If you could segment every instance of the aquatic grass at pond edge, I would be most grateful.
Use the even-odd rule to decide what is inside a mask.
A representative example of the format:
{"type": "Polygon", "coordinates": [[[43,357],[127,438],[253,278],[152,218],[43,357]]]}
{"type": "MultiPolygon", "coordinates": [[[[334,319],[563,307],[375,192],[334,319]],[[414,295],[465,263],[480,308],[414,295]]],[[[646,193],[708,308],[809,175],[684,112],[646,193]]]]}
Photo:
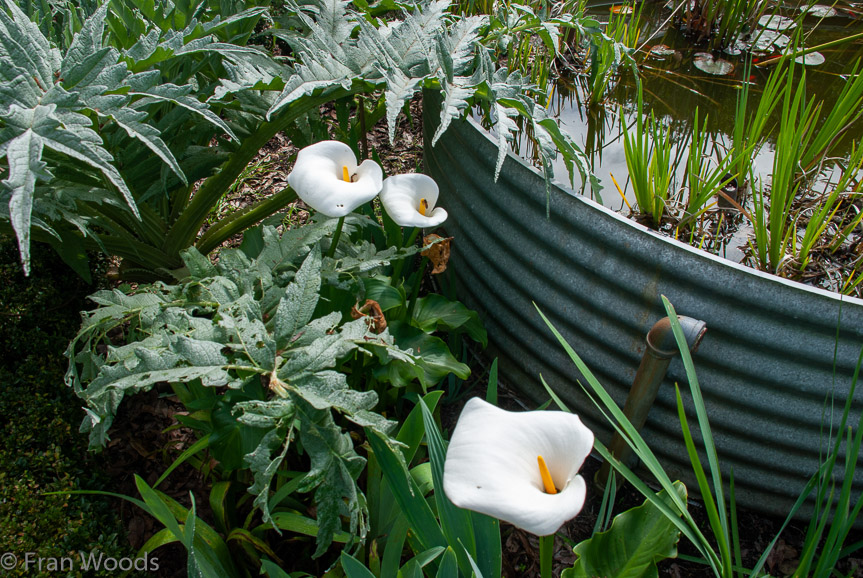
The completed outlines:
{"type": "Polygon", "coordinates": [[[681,0],[674,5],[681,13],[679,17],[684,31],[693,38],[695,43],[707,43],[713,50],[733,45],[740,37],[753,28],[755,23],[767,10],[770,5],[766,0],[694,0],[681,0]]]}
{"type": "Polygon", "coordinates": [[[636,62],[634,56],[641,30],[641,15],[645,2],[639,2],[637,7],[627,2],[621,6],[613,7],[611,17],[606,26],[606,35],[594,35],[590,37],[586,57],[590,62],[585,80],[587,87],[589,107],[596,108],[604,104],[610,88],[618,77],[621,65],[628,65],[632,73],[637,76],[636,62]],[[620,8],[616,12],[614,8],[620,8]]]}
{"type": "Polygon", "coordinates": [[[801,157],[811,134],[810,128],[815,121],[818,110],[814,105],[814,97],[806,102],[805,71],[801,71],[801,83],[795,84],[795,67],[790,65],[782,97],[781,122],[776,138],[776,145],[769,192],[769,208],[766,200],[764,184],[760,184],[752,196],[755,207],[754,234],[755,255],[761,268],[778,274],[788,258],[786,249],[790,243],[790,236],[793,232],[790,221],[792,205],[802,184],[797,178],[801,157]]]}
{"type": "MultiPolygon", "coordinates": [[[[821,243],[827,229],[832,223],[843,203],[844,198],[859,196],[861,192],[861,181],[856,178],[863,170],[863,148],[858,141],[855,145],[837,183],[827,195],[822,197],[813,209],[805,228],[801,239],[796,234],[792,236],[792,243],[791,252],[794,257],[796,266],[800,272],[804,271],[811,260],[817,244],[821,243]]],[[[859,212],[842,230],[836,231],[833,241],[828,244],[836,247],[842,244],[853,229],[857,227],[863,218],[863,212],[859,212]]],[[[842,221],[848,220],[842,217],[842,221]]]]}
{"type": "Polygon", "coordinates": [[[626,163],[629,170],[629,181],[632,185],[639,211],[649,216],[654,228],[658,228],[666,212],[676,164],[672,161],[673,144],[670,138],[671,132],[670,127],[666,127],[651,114],[647,122],[644,121],[640,84],[634,134],[623,120],[622,128],[626,163]]]}
{"type": "Polygon", "coordinates": [[[806,69],[789,59],[779,63],[770,76],[784,77],[779,98],[782,103],[769,189],[769,200],[763,183],[759,183],[753,192],[754,216],[752,223],[754,230],[753,253],[760,268],[778,274],[794,276],[793,269],[785,266],[797,256],[801,272],[809,262],[812,248],[816,242],[815,233],[825,233],[834,213],[823,208],[834,204],[838,196],[857,175],[860,140],[853,141],[851,155],[837,185],[833,186],[833,193],[826,196],[819,209],[813,211],[807,224],[801,246],[802,254],[797,251],[797,229],[793,212],[803,193],[811,191],[831,153],[850,126],[863,114],[863,79],[857,74],[846,82],[835,107],[831,109],[823,123],[817,123],[824,103],[806,94],[806,69]]]}
{"type": "Polygon", "coordinates": [[[733,177],[729,173],[733,156],[727,153],[711,167],[710,160],[712,155],[708,154],[708,149],[715,148],[714,141],[707,133],[707,119],[705,114],[704,123],[699,127],[699,112],[696,108],[692,134],[689,143],[686,171],[684,179],[688,187],[686,192],[685,215],[678,225],[678,229],[689,221],[696,219],[712,206],[710,202],[716,195],[717,190],[721,189],[729,184],[733,177]]]}

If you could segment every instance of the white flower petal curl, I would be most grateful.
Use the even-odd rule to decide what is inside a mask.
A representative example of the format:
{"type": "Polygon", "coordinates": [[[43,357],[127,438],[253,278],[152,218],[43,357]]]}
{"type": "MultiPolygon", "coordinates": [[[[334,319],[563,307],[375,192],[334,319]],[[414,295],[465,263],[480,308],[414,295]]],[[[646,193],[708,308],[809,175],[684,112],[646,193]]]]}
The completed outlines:
{"type": "Polygon", "coordinates": [[[302,149],[299,153],[294,167],[287,179],[289,184],[305,203],[319,212],[330,217],[343,217],[361,205],[372,200],[381,190],[383,179],[383,172],[380,166],[372,160],[365,160],[359,166],[350,146],[338,141],[322,141],[302,149]],[[347,167],[348,175],[356,177],[354,182],[346,182],[343,177],[343,167],[347,167]]]}
{"type": "Polygon", "coordinates": [[[473,397],[464,408],[450,442],[445,463],[443,483],[445,494],[456,506],[493,516],[539,536],[552,534],[582,510],[586,496],[586,482],[577,473],[593,446],[594,435],[575,414],[553,411],[509,412],[473,397]],[[545,494],[537,460],[541,454],[547,464],[558,494],[545,494]]]}
{"type": "Polygon", "coordinates": [[[432,178],[422,174],[412,173],[408,174],[393,175],[384,180],[380,195],[380,199],[388,215],[400,226],[407,226],[429,228],[438,226],[446,220],[449,214],[442,208],[435,206],[439,196],[439,189],[437,184],[432,178]],[[420,203],[424,198],[428,203],[427,215],[423,215],[419,210],[420,203]]]}

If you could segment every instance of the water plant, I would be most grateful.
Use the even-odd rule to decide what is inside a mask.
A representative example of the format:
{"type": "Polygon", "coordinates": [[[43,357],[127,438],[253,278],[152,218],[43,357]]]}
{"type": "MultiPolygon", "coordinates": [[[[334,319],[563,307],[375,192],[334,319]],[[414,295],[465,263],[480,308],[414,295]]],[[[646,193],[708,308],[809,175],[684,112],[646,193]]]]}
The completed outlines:
{"type": "MultiPolygon", "coordinates": [[[[790,59],[776,65],[785,69],[772,71],[771,78],[783,79],[781,86],[777,83],[781,103],[779,128],[777,132],[769,194],[763,184],[754,191],[753,229],[752,251],[759,268],[778,274],[789,274],[794,268],[789,266],[798,252],[795,208],[803,194],[821,186],[818,181],[829,155],[851,125],[863,112],[863,83],[855,76],[846,81],[835,106],[827,114],[823,122],[819,122],[823,102],[807,95],[805,83],[806,69],[790,59]]],[[[833,214],[831,210],[839,196],[854,178],[847,174],[839,179],[842,189],[836,196],[828,195],[820,209],[813,212],[801,239],[799,261],[809,263],[809,254],[819,235],[824,233],[833,214]]],[[[849,162],[851,174],[856,174],[859,153],[853,152],[849,162]]],[[[772,91],[777,89],[768,81],[772,91]]]]}
{"type": "Polygon", "coordinates": [[[755,256],[761,268],[775,273],[780,271],[787,258],[787,249],[793,229],[789,226],[792,204],[802,183],[797,179],[800,157],[810,134],[808,127],[814,122],[817,111],[812,100],[805,102],[805,81],[793,88],[794,70],[792,65],[788,77],[788,84],[783,92],[782,120],[778,132],[771,179],[768,208],[763,185],[759,185],[753,196],[755,219],[753,223],[755,256]]]}
{"type": "Polygon", "coordinates": [[[585,80],[587,88],[589,107],[596,108],[603,103],[617,76],[620,68],[624,64],[628,65],[634,76],[638,76],[634,55],[640,35],[641,19],[643,4],[639,2],[637,7],[629,4],[625,4],[612,13],[604,35],[594,34],[590,36],[586,57],[589,61],[585,80]]]}
{"type": "Polygon", "coordinates": [[[753,29],[755,24],[771,6],[766,0],[697,0],[691,1],[686,0],[675,3],[675,9],[680,11],[680,27],[698,43],[705,42],[713,48],[720,48],[732,45],[742,36],[753,29]]]}
{"type": "Polygon", "coordinates": [[[766,80],[761,96],[754,112],[749,110],[752,86],[750,81],[751,59],[747,59],[744,68],[744,80],[736,100],[734,122],[732,136],[732,149],[729,154],[731,170],[742,190],[752,183],[752,170],[753,160],[765,144],[767,135],[772,132],[771,115],[780,101],[786,85],[787,69],[782,66],[774,68],[766,80]]]}
{"type": "MultiPolygon", "coordinates": [[[[849,158],[835,185],[828,183],[829,193],[825,192],[813,208],[806,210],[808,217],[802,236],[798,239],[796,232],[792,237],[790,249],[799,272],[803,272],[811,262],[816,245],[825,243],[824,238],[827,231],[843,204],[843,199],[861,195],[861,183],[857,178],[863,168],[863,147],[858,140],[853,146],[849,158]]],[[[844,243],[851,231],[860,223],[863,213],[852,216],[849,223],[845,224],[848,219],[842,218],[843,228],[835,232],[833,240],[827,242],[835,250],[844,243]]]]}
{"type": "Polygon", "coordinates": [[[706,114],[702,125],[699,125],[699,112],[696,108],[689,145],[685,178],[687,186],[686,191],[685,215],[678,226],[682,225],[684,221],[695,219],[711,206],[710,200],[718,196],[717,192],[729,184],[733,179],[730,173],[730,166],[733,155],[726,154],[713,164],[710,163],[711,154],[708,154],[708,150],[715,147],[715,139],[707,133],[708,119],[706,114]]]}
{"type": "Polygon", "coordinates": [[[817,132],[813,129],[813,135],[800,156],[800,165],[805,173],[813,172],[817,173],[824,159],[834,156],[834,151],[846,134],[863,115],[863,79],[861,73],[861,61],[857,60],[848,75],[836,100],[835,104],[828,110],[825,118],[818,124],[817,132]]]}
{"type": "Polygon", "coordinates": [[[651,114],[646,124],[644,120],[642,95],[639,84],[638,102],[634,132],[622,122],[624,152],[630,181],[637,203],[638,210],[649,217],[652,226],[658,228],[667,209],[667,203],[671,192],[676,164],[672,162],[673,144],[670,137],[670,127],[666,127],[651,114]]]}

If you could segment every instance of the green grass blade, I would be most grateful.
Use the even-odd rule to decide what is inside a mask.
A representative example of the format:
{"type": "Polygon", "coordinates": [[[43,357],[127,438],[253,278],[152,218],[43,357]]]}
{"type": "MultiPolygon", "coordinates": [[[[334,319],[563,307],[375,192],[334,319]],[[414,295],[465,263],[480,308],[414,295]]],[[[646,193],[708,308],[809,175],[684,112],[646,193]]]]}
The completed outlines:
{"type": "Polygon", "coordinates": [[[217,529],[224,534],[228,533],[229,528],[227,499],[231,484],[231,481],[221,481],[213,484],[209,494],[209,504],[214,516],[217,529]]]}
{"type": "MultiPolygon", "coordinates": [[[[425,429],[422,410],[419,402],[411,411],[401,427],[396,437],[397,442],[405,444],[405,446],[402,450],[406,463],[410,464],[414,457],[420,445],[425,434],[425,429]]],[[[422,399],[431,412],[434,412],[440,399],[444,392],[440,390],[427,393],[422,399]]]]}
{"type": "Polygon", "coordinates": [[[716,535],[725,568],[730,572],[731,564],[731,553],[729,547],[729,533],[726,509],[726,504],[718,457],[709,423],[706,409],[691,354],[675,311],[673,307],[666,297],[662,296],[663,303],[667,312],[686,372],[694,405],[711,475],[720,527],[716,535]]]}
{"type": "MultiPolygon", "coordinates": [[[[466,554],[470,565],[473,572],[473,578],[484,578],[485,575],[482,572],[476,561],[474,559],[469,552],[465,549],[466,554]]],[[[463,544],[461,548],[464,548],[463,544]]]]}
{"type": "MultiPolygon", "coordinates": [[[[319,531],[319,524],[317,520],[292,512],[277,512],[272,515],[272,520],[278,529],[314,537],[318,536],[319,531]]],[[[339,543],[347,543],[352,539],[352,535],[343,531],[334,532],[333,541],[339,543]]]]}
{"type": "Polygon", "coordinates": [[[458,571],[456,554],[452,548],[448,546],[441,560],[441,564],[436,575],[436,578],[449,578],[457,576],[458,571]]]}
{"type": "MultiPolygon", "coordinates": [[[[735,495],[734,476],[733,467],[729,475],[729,492],[730,514],[730,522],[732,537],[732,548],[734,556],[734,564],[736,568],[742,568],[742,556],[737,515],[737,511],[735,495]]],[[[743,578],[743,573],[738,570],[738,578],[743,578]]]]}
{"type": "MultiPolygon", "coordinates": [[[[449,545],[453,546],[458,543],[462,543],[469,554],[476,554],[476,543],[470,511],[456,507],[448,498],[443,491],[443,480],[444,464],[446,456],[446,446],[431,413],[422,402],[421,405],[435,490],[434,497],[437,508],[437,512],[444,535],[449,545]]],[[[465,554],[455,550],[460,569],[465,576],[470,574],[470,565],[465,554]]]]}
{"type": "Polygon", "coordinates": [[[380,433],[366,427],[368,441],[380,465],[384,476],[393,492],[394,498],[407,518],[417,540],[423,550],[436,546],[447,547],[446,539],[431,509],[408,473],[401,452],[397,455],[380,433]]]}
{"type": "Polygon", "coordinates": [[[400,515],[392,526],[388,535],[381,564],[381,576],[392,576],[397,574],[409,528],[408,521],[404,515],[400,515]]]}
{"type": "Polygon", "coordinates": [[[782,533],[815,488],[827,465],[823,464],[817,473],[812,476],[796,501],[782,525],[777,532],[773,539],[767,546],[753,568],[750,574],[750,578],[755,578],[762,575],[761,571],[767,561],[768,556],[779,539],[782,533]]]}
{"type": "Polygon", "coordinates": [[[347,578],[375,578],[374,574],[360,562],[355,558],[343,551],[341,554],[340,559],[341,564],[347,578]]]}
{"type": "Polygon", "coordinates": [[[435,547],[415,555],[411,561],[416,563],[421,568],[426,566],[438,558],[442,554],[449,548],[435,547]]]}
{"type": "Polygon", "coordinates": [[[491,404],[497,405],[498,393],[498,358],[495,358],[492,363],[489,371],[488,386],[486,396],[486,401],[491,404]]]}
{"type": "Polygon", "coordinates": [[[180,541],[168,528],[164,528],[155,534],[141,547],[136,556],[137,558],[141,558],[162,546],[180,541]]]}
{"type": "Polygon", "coordinates": [[[289,496],[294,493],[307,475],[305,473],[294,478],[280,487],[269,500],[269,507],[271,512],[274,512],[277,507],[289,496]]]}
{"type": "Polygon", "coordinates": [[[210,435],[209,433],[198,440],[181,454],[165,471],[157,480],[153,485],[154,489],[160,485],[175,469],[191,457],[200,451],[208,447],[210,435]]]}
{"type": "MultiPolygon", "coordinates": [[[[724,562],[726,557],[725,553],[729,551],[725,529],[716,505],[691,433],[679,388],[676,384],[675,390],[678,414],[687,451],[699,488],[706,512],[724,562]]],[[[729,556],[728,564],[724,564],[723,575],[730,573],[731,561],[729,556]]]]}
{"type": "MultiPolygon", "coordinates": [[[[156,491],[151,488],[140,476],[135,475],[135,482],[138,490],[145,503],[147,504],[149,511],[161,524],[167,528],[182,541],[184,540],[184,534],[177,519],[156,491]]],[[[190,544],[183,543],[189,548],[190,544]]]]}

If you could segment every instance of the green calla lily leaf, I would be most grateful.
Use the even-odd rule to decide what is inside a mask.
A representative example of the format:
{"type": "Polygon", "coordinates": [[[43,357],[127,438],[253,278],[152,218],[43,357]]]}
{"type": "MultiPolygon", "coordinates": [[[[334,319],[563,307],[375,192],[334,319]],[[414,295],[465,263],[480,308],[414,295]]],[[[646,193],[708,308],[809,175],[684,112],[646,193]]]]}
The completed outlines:
{"type": "MultiPolygon", "coordinates": [[[[570,578],[589,576],[604,576],[610,578],[649,578],[658,576],[656,563],[666,558],[676,558],[680,532],[673,523],[655,506],[647,500],[641,505],[622,513],[615,517],[609,530],[598,534],[576,546],[574,551],[578,558],[573,567],[564,571],[561,577],[570,578]]],[[[680,498],[686,500],[687,490],[683,483],[676,481],[674,486],[680,498]]],[[[668,505],[672,505],[672,499],[663,491],[657,495],[668,505]]]]}
{"type": "Polygon", "coordinates": [[[364,279],[365,295],[366,299],[370,299],[376,301],[380,306],[382,311],[386,312],[397,307],[404,306],[406,301],[406,294],[402,287],[397,288],[392,286],[388,277],[379,276],[371,278],[364,279]]]}
{"type": "Polygon", "coordinates": [[[431,294],[416,301],[412,324],[429,334],[437,330],[464,331],[473,339],[485,347],[487,343],[487,334],[477,313],[459,302],[451,301],[439,294],[431,294]]]}
{"type": "Polygon", "coordinates": [[[394,337],[396,345],[403,350],[412,349],[417,358],[415,365],[394,360],[376,371],[374,376],[379,380],[389,382],[397,387],[404,386],[417,378],[424,389],[436,384],[451,372],[461,379],[466,379],[470,374],[470,367],[455,359],[444,341],[402,321],[396,320],[388,325],[390,334],[394,337]]]}

